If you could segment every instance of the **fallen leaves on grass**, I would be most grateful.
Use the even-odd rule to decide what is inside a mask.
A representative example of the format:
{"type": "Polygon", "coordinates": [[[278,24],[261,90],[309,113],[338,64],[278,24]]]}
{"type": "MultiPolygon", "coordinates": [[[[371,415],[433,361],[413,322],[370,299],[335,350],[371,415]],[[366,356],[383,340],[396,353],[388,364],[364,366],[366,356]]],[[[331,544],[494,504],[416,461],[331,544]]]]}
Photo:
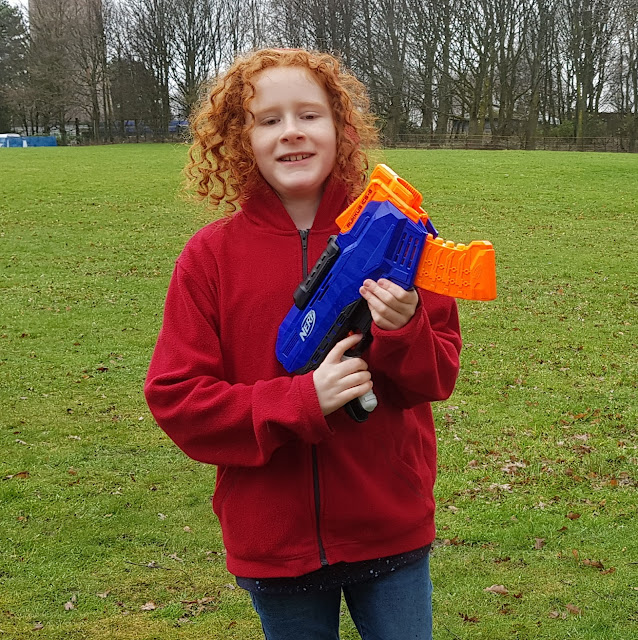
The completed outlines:
{"type": "Polygon", "coordinates": [[[137,563],[125,560],[124,563],[138,566],[145,567],[149,569],[162,569],[170,571],[172,569],[160,565],[155,561],[151,561],[147,563],[137,563]]]}
{"type": "Polygon", "coordinates": [[[503,471],[510,474],[515,474],[521,469],[526,468],[526,463],[519,461],[513,461],[508,463],[500,469],[503,471]]]}
{"type": "Polygon", "coordinates": [[[157,609],[157,605],[154,602],[151,601],[147,602],[139,608],[143,611],[152,611],[156,609],[157,609]]]}
{"type": "Polygon", "coordinates": [[[204,597],[199,599],[188,601],[181,601],[181,604],[184,605],[189,616],[195,617],[203,613],[216,611],[218,608],[217,600],[213,597],[204,597]]]}
{"type": "Polygon", "coordinates": [[[574,605],[572,604],[567,604],[565,608],[569,611],[568,612],[576,615],[581,614],[582,610],[574,605]]]}
{"type": "Polygon", "coordinates": [[[570,513],[566,514],[566,517],[571,520],[576,520],[580,518],[582,514],[574,512],[568,512],[570,513]]]}
{"type": "Polygon", "coordinates": [[[484,591],[494,593],[500,595],[507,595],[509,594],[509,590],[503,585],[492,585],[492,586],[485,588],[484,591]]]}
{"type": "Polygon", "coordinates": [[[578,561],[580,561],[583,566],[591,567],[599,570],[602,575],[606,575],[614,573],[617,570],[613,567],[608,568],[610,569],[605,569],[603,564],[601,561],[588,559],[586,558],[581,561],[579,559],[579,553],[577,549],[572,549],[572,554],[574,558],[578,561]]]}
{"type": "Polygon", "coordinates": [[[26,479],[30,478],[30,473],[27,471],[21,471],[21,472],[3,477],[3,480],[20,479],[26,479]]]}
{"type": "Polygon", "coordinates": [[[539,550],[543,548],[546,544],[546,540],[543,538],[535,538],[535,542],[534,547],[535,550],[539,550]]]}
{"type": "Polygon", "coordinates": [[[506,491],[511,493],[512,491],[512,485],[508,483],[503,484],[497,483],[493,483],[488,486],[488,491],[492,492],[499,491],[506,491]]]}
{"type": "Polygon", "coordinates": [[[585,566],[589,566],[602,570],[604,569],[603,563],[599,561],[595,561],[588,559],[584,559],[581,563],[585,566]]]}
{"type": "Polygon", "coordinates": [[[77,597],[78,596],[74,595],[64,604],[64,610],[66,611],[70,611],[76,609],[77,597]]]}
{"type": "Polygon", "coordinates": [[[445,539],[442,541],[442,545],[445,546],[463,546],[467,544],[465,541],[455,536],[454,538],[449,539],[445,539]]]}
{"type": "Polygon", "coordinates": [[[611,567],[606,569],[601,561],[592,560],[588,559],[584,559],[581,563],[585,566],[591,567],[599,570],[601,575],[607,575],[612,574],[616,571],[616,567],[611,567]]]}
{"type": "Polygon", "coordinates": [[[475,616],[469,616],[466,614],[459,612],[459,615],[465,623],[475,623],[479,622],[479,618],[475,616]]]}

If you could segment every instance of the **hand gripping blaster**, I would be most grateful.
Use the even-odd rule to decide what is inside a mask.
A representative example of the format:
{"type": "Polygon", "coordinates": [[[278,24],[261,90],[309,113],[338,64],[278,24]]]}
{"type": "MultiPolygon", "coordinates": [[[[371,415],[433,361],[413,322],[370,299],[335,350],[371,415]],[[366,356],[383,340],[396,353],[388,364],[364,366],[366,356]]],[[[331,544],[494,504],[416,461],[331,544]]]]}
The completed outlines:
{"type": "MultiPolygon", "coordinates": [[[[472,300],[493,300],[496,296],[495,259],[492,244],[486,241],[473,241],[467,246],[441,240],[428,215],[420,206],[422,199],[421,194],[386,165],[378,165],[372,173],[370,182],[362,194],[336,220],[341,232],[329,239],[328,246],[303,283],[295,290],[293,306],[279,327],[275,354],[288,372],[306,373],[317,368],[335,344],[353,332],[361,332],[365,336],[350,355],[359,356],[371,342],[371,317],[366,301],[359,295],[359,289],[365,279],[389,279],[405,289],[415,286],[445,295],[472,300]]],[[[348,412],[357,421],[366,420],[368,412],[356,400],[345,407],[348,412]]]]}

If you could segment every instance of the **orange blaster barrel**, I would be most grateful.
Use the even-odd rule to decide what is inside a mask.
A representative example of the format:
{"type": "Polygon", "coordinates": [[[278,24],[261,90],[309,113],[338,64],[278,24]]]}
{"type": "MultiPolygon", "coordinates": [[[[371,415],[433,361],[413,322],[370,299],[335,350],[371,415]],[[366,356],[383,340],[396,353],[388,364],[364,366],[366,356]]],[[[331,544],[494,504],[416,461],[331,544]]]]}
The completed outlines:
{"type": "Polygon", "coordinates": [[[422,196],[415,188],[384,164],[378,164],[372,173],[369,183],[364,192],[335,220],[343,233],[349,231],[364,210],[367,203],[375,201],[390,201],[405,215],[415,222],[421,221],[428,231],[428,236],[418,263],[414,284],[420,288],[452,297],[473,300],[492,300],[496,298],[496,278],[495,253],[492,244],[487,241],[472,241],[469,245],[459,244],[441,239],[438,235],[427,213],[421,208],[422,196]]]}

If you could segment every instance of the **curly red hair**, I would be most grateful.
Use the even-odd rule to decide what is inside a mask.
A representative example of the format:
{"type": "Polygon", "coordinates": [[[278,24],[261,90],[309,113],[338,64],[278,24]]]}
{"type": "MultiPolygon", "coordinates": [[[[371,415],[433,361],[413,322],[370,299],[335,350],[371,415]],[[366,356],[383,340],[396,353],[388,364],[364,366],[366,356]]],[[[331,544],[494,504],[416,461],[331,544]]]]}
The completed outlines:
{"type": "Polygon", "coordinates": [[[256,75],[266,68],[283,66],[300,67],[308,70],[327,93],[331,104],[337,133],[337,156],[333,171],[345,184],[353,200],[365,186],[368,163],[364,149],[374,147],[378,141],[373,115],[369,112],[369,102],[364,85],[342,67],[339,61],[330,54],[294,49],[261,49],[237,59],[225,74],[217,78],[201,105],[191,119],[192,144],[186,171],[190,183],[199,199],[206,201],[216,209],[224,201],[229,212],[237,210],[237,201],[251,193],[263,180],[258,170],[249,139],[250,129],[246,124],[246,116],[255,91],[253,82],[256,75]]]}

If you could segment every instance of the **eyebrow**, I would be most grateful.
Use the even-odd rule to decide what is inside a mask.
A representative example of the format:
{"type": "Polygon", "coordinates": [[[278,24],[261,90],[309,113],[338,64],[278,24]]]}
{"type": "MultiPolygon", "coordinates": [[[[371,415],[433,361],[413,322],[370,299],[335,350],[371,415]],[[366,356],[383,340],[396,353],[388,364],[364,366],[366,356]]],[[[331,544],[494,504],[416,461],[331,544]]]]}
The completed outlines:
{"type": "MultiPolygon", "coordinates": [[[[296,103],[296,107],[304,109],[305,108],[310,108],[319,110],[322,109],[326,109],[326,105],[320,102],[314,101],[302,101],[304,102],[296,103]]],[[[277,111],[281,105],[266,105],[265,107],[258,110],[251,109],[255,116],[255,117],[271,111],[277,111]]]]}

